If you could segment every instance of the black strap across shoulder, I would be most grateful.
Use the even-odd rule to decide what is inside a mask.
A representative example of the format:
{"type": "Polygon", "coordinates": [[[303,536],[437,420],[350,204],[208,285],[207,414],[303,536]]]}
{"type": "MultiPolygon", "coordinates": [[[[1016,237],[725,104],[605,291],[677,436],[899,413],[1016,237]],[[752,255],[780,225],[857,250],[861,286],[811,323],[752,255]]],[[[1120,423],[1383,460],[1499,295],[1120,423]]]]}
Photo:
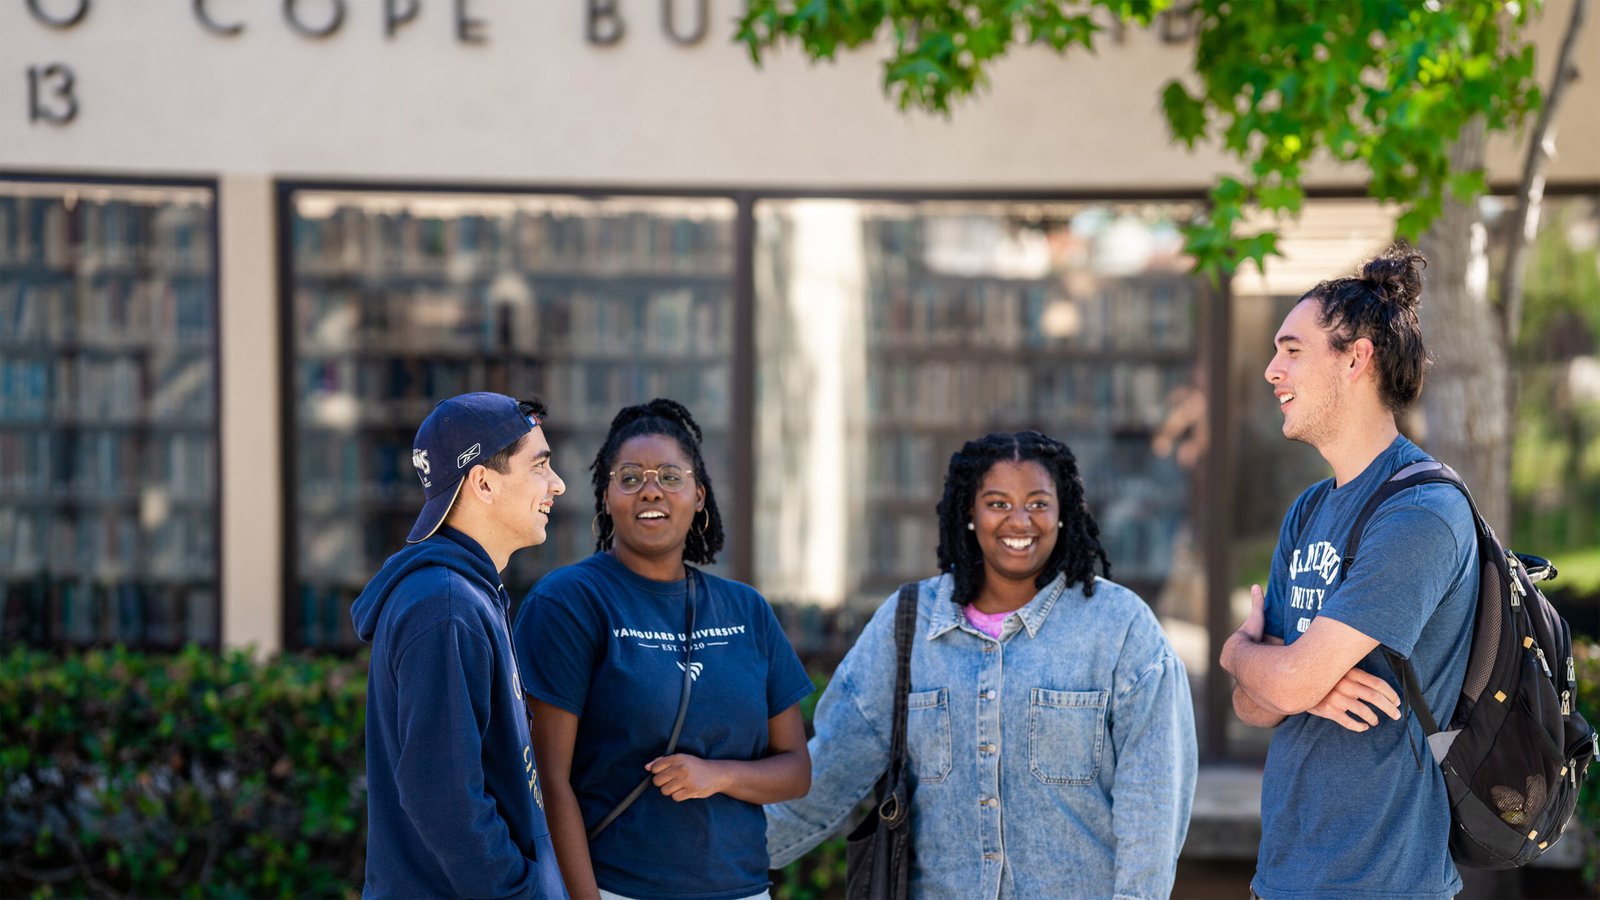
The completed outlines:
{"type": "MultiPolygon", "coordinates": [[[[697,583],[702,576],[697,569],[687,566],[684,641],[684,657],[681,665],[684,671],[680,699],[674,723],[664,751],[658,755],[665,756],[674,753],[682,730],[692,690],[693,680],[692,652],[695,615],[697,583]]],[[[587,832],[588,841],[592,841],[634,803],[652,783],[653,774],[647,774],[632,791],[587,832]]]]}
{"type": "MultiPolygon", "coordinates": [[[[1430,459],[1406,466],[1394,474],[1369,497],[1352,526],[1342,562],[1342,571],[1347,572],[1354,560],[1365,526],[1383,502],[1401,492],[1420,485],[1432,483],[1450,484],[1457,488],[1467,501],[1477,527],[1481,528],[1482,519],[1465,483],[1455,471],[1445,464],[1430,459]]],[[[1380,648],[1401,683],[1405,699],[1423,727],[1425,735],[1430,736],[1441,731],[1424,698],[1417,675],[1409,660],[1386,647],[1380,648]]]]}
{"type": "Polygon", "coordinates": [[[897,602],[895,621],[896,673],[894,695],[894,714],[890,747],[890,760],[886,785],[888,789],[879,799],[879,813],[890,825],[910,814],[903,775],[906,760],[907,738],[908,695],[910,687],[910,663],[916,619],[919,585],[914,581],[901,586],[897,602]]]}

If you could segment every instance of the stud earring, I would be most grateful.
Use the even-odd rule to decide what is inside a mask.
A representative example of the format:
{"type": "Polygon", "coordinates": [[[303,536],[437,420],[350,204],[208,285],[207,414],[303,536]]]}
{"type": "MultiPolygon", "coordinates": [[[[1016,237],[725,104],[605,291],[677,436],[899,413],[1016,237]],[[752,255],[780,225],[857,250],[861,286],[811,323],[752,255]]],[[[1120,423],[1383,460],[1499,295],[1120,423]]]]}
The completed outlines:
{"type": "Polygon", "coordinates": [[[971,531],[975,531],[975,524],[969,521],[966,525],[967,530],[971,531]]]}
{"type": "Polygon", "coordinates": [[[1064,521],[1058,521],[1058,529],[1060,529],[1064,527],[1064,521]]]}

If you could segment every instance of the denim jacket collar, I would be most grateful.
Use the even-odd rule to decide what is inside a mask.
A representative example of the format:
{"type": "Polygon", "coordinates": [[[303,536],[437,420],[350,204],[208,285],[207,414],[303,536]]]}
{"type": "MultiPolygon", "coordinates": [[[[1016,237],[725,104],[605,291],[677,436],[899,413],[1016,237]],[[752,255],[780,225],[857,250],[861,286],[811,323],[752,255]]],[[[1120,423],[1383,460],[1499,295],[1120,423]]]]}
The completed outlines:
{"type": "MultiPolygon", "coordinates": [[[[931,641],[958,627],[962,627],[987,639],[994,640],[987,635],[983,635],[966,623],[962,607],[952,601],[954,583],[952,575],[944,574],[938,581],[934,603],[930,613],[926,639],[931,641]]],[[[1016,612],[1030,638],[1035,636],[1044,623],[1053,607],[1066,590],[1066,575],[1059,572],[1056,577],[1036,594],[1031,600],[1016,612]]]]}

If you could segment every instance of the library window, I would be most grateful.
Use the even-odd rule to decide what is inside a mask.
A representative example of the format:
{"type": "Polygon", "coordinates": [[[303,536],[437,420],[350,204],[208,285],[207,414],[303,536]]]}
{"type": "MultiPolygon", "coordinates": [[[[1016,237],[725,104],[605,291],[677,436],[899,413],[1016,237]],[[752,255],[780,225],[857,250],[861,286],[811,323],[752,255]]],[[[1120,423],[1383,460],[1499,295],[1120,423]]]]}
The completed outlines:
{"type": "MultiPolygon", "coordinates": [[[[591,462],[617,410],[661,395],[685,402],[705,431],[703,453],[725,509],[739,490],[730,473],[735,203],[728,199],[557,196],[540,194],[394,193],[303,188],[289,192],[288,345],[291,349],[286,499],[291,596],[286,617],[289,647],[356,647],[349,605],[386,557],[399,549],[421,506],[422,492],[411,464],[411,443],[417,427],[438,400],[466,391],[491,390],[526,399],[537,393],[551,408],[546,428],[567,493],[556,505],[547,545],[514,555],[504,583],[517,601],[543,572],[581,559],[593,551],[591,462]]],[[[744,539],[730,529],[730,545],[744,539]]]]}
{"type": "Polygon", "coordinates": [[[163,650],[191,642],[212,646],[218,642],[217,315],[214,191],[208,186],[0,179],[0,555],[3,586],[0,626],[4,641],[52,646],[83,646],[116,642],[163,650]]]}
{"type": "Polygon", "coordinates": [[[1190,275],[1178,228],[1191,208],[1166,204],[1033,204],[933,201],[896,203],[805,199],[759,201],[755,208],[756,355],[754,553],[757,584],[770,599],[866,615],[904,582],[936,572],[937,505],[948,461],[964,442],[994,431],[1038,430],[1068,443],[1078,461],[1116,578],[1150,601],[1192,655],[1206,653],[1204,567],[1195,536],[1199,463],[1206,452],[1205,399],[1196,332],[1206,281],[1190,275]]]}

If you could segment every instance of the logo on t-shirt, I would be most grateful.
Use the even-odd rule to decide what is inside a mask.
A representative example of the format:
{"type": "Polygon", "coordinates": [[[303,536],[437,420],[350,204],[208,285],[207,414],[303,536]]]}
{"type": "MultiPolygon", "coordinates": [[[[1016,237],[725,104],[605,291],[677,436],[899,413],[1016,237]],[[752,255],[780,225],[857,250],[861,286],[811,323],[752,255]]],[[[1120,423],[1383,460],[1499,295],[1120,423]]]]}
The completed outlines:
{"type": "MultiPolygon", "coordinates": [[[[1318,541],[1302,549],[1294,550],[1289,566],[1290,581],[1297,581],[1300,576],[1310,574],[1318,576],[1324,585],[1331,585],[1338,576],[1342,560],[1339,552],[1329,541],[1318,541]]],[[[1327,591],[1326,587],[1307,587],[1291,584],[1289,588],[1288,602],[1291,609],[1315,613],[1321,609],[1327,591]]],[[[1300,616],[1296,625],[1297,631],[1304,632],[1308,629],[1312,616],[1300,616]]]]}
{"type": "Polygon", "coordinates": [[[1320,576],[1325,584],[1332,584],[1338,574],[1342,556],[1329,541],[1319,541],[1302,550],[1295,549],[1289,568],[1290,579],[1297,579],[1302,573],[1315,572],[1320,576]]]}
{"type": "MultiPolygon", "coordinates": [[[[697,661],[693,661],[689,664],[688,671],[692,681],[697,681],[704,668],[704,663],[697,661]]],[[[685,669],[684,663],[678,660],[677,665],[681,672],[685,669]]]]}

